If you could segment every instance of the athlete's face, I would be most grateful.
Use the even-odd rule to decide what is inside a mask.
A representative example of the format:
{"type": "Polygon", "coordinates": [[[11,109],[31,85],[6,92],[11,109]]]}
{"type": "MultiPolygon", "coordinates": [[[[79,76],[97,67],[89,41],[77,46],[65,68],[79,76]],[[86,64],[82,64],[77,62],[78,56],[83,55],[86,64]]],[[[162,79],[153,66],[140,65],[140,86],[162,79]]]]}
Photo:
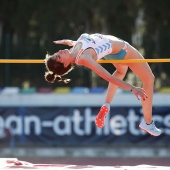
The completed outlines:
{"type": "Polygon", "coordinates": [[[63,63],[65,68],[66,66],[67,68],[68,64],[69,50],[67,49],[63,50],[61,50],[53,55],[53,56],[57,62],[63,63]]]}

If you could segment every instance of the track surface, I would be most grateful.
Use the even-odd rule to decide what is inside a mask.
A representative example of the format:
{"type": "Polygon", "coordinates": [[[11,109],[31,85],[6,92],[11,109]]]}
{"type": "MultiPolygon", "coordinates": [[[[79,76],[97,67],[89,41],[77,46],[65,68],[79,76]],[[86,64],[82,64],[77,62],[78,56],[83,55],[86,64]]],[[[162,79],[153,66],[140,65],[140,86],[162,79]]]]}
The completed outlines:
{"type": "Polygon", "coordinates": [[[19,169],[23,169],[27,170],[30,169],[34,170],[35,169],[46,170],[50,169],[51,170],[68,170],[70,169],[75,170],[79,169],[88,170],[98,170],[102,169],[107,170],[153,170],[154,167],[154,170],[169,170],[170,168],[170,159],[168,158],[22,158],[10,161],[10,158],[7,158],[7,160],[0,159],[0,170],[11,169],[15,170],[19,169]]]}
{"type": "Polygon", "coordinates": [[[63,164],[86,165],[105,166],[133,166],[145,164],[146,165],[165,166],[170,166],[170,158],[21,158],[19,159],[25,161],[30,162],[36,164],[63,164]]]}

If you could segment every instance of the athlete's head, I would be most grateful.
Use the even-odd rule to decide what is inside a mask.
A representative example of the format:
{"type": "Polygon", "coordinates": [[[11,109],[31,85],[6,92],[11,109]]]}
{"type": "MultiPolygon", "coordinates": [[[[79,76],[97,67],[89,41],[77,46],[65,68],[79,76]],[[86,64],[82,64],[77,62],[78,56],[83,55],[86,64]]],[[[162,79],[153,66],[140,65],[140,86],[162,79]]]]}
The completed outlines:
{"type": "Polygon", "coordinates": [[[46,54],[46,57],[44,61],[45,61],[46,69],[49,71],[45,72],[45,80],[52,83],[57,79],[58,81],[62,81],[66,83],[67,83],[71,80],[69,79],[61,78],[61,76],[65,75],[70,72],[73,68],[73,64],[69,63],[69,59],[68,61],[67,59],[69,55],[69,54],[68,50],[62,50],[62,51],[60,50],[59,52],[52,55],[46,54]]]}

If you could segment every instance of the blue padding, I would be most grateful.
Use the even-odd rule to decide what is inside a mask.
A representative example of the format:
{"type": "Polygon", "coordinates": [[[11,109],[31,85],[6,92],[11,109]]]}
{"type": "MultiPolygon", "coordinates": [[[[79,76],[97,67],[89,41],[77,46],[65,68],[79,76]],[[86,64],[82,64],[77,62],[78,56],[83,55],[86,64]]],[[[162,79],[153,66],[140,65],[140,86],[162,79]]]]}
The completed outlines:
{"type": "Polygon", "coordinates": [[[89,93],[89,88],[85,87],[75,87],[71,89],[70,93],[75,93],[80,94],[89,93]]]}
{"type": "Polygon", "coordinates": [[[106,90],[106,88],[102,87],[94,87],[96,88],[91,88],[90,91],[90,93],[104,93],[106,90]]]}

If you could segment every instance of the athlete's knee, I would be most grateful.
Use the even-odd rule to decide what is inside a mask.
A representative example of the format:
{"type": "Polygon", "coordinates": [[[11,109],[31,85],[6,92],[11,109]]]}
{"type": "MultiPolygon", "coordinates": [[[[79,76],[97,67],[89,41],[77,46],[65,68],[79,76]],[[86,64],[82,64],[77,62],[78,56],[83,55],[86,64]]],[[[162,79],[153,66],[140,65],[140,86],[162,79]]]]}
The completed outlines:
{"type": "Polygon", "coordinates": [[[123,66],[125,67],[121,67],[121,69],[116,69],[116,70],[120,75],[125,76],[127,72],[128,68],[129,67],[123,66]]]}

